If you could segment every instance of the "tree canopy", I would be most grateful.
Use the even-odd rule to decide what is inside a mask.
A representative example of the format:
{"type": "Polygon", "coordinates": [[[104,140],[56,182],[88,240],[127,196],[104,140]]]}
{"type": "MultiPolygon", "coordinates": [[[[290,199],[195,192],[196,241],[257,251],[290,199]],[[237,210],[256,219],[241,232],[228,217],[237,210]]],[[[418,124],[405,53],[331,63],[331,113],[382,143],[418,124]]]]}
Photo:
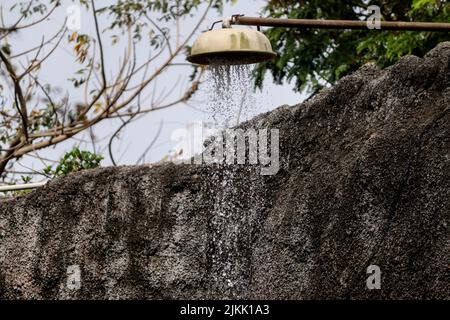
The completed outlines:
{"type": "MultiPolygon", "coordinates": [[[[275,61],[260,65],[256,73],[256,84],[261,86],[266,72],[270,72],[273,76],[275,82],[279,84],[295,80],[295,90],[313,92],[326,85],[331,85],[344,76],[356,70],[362,65],[368,62],[374,62],[381,67],[386,67],[396,62],[400,57],[410,54],[422,56],[440,42],[449,40],[448,33],[442,32],[425,32],[362,30],[319,30],[315,29],[303,30],[292,28],[270,28],[266,33],[279,55],[275,61]]],[[[388,1],[348,0],[269,0],[263,11],[263,15],[278,18],[366,20],[374,13],[367,10],[370,5],[378,5],[380,9],[383,21],[405,21],[450,22],[450,2],[446,0],[392,0],[388,1]]]]}

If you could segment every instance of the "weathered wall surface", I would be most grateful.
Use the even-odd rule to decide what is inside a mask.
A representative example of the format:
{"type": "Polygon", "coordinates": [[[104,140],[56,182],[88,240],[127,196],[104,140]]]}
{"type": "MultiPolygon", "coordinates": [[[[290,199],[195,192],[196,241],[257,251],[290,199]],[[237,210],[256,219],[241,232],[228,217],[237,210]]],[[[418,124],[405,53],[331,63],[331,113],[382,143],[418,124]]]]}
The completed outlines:
{"type": "Polygon", "coordinates": [[[0,203],[0,298],[83,298],[144,298],[148,299],[187,298],[325,299],[332,298],[450,298],[450,43],[443,43],[424,58],[406,57],[389,69],[381,70],[368,65],[310,101],[292,108],[284,107],[255,119],[243,127],[280,128],[280,154],[282,164],[277,176],[261,176],[258,167],[238,166],[219,168],[213,166],[173,165],[107,168],[75,174],[56,180],[27,196],[0,203]],[[366,268],[372,264],[378,265],[383,273],[381,290],[368,290],[366,268]],[[81,271],[81,289],[72,291],[67,285],[67,267],[78,265],[81,271]]]}

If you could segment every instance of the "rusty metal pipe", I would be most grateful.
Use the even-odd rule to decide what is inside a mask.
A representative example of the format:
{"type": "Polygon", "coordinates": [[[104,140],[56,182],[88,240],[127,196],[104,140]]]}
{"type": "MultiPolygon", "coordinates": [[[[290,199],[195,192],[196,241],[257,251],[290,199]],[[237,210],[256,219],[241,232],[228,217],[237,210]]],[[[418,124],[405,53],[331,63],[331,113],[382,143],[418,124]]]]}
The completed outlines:
{"type": "MultiPolygon", "coordinates": [[[[367,21],[337,20],[325,20],[303,19],[286,19],[270,18],[248,17],[236,15],[232,17],[230,23],[236,25],[241,25],[265,27],[277,27],[300,28],[337,29],[369,29],[367,21]]],[[[376,30],[393,30],[416,31],[431,31],[450,32],[450,23],[413,22],[405,22],[381,21],[380,23],[381,29],[373,29],[376,30]]]]}

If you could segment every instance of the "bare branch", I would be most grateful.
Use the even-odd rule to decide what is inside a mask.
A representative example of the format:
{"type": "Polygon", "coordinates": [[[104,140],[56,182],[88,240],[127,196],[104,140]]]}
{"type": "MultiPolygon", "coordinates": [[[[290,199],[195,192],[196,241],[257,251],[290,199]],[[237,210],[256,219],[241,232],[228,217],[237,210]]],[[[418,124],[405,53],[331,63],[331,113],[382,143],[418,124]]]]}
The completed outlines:
{"type": "Polygon", "coordinates": [[[103,46],[101,37],[100,32],[95,5],[94,0],[91,0],[91,3],[93,12],[93,16],[95,24],[95,27],[97,38],[98,43],[100,51],[101,71],[102,75],[103,85],[105,88],[107,85],[106,75],[105,70],[105,61],[104,57],[103,46]]]}
{"type": "Polygon", "coordinates": [[[58,35],[66,29],[65,26],[65,24],[63,24],[62,28],[54,35],[49,39],[42,43],[40,45],[24,51],[20,53],[13,55],[12,54],[9,58],[12,60],[32,52],[41,48],[44,47],[49,44],[58,37],[58,35]]]}
{"type": "Polygon", "coordinates": [[[163,121],[161,121],[159,127],[155,136],[143,153],[138,159],[135,164],[139,164],[142,161],[143,164],[145,162],[145,158],[147,154],[151,149],[154,145],[158,139],[162,131],[163,125],[163,121]]]}
{"type": "MultiPolygon", "coordinates": [[[[60,4],[60,3],[61,2],[57,1],[50,11],[45,15],[39,19],[28,24],[20,25],[19,26],[20,22],[26,17],[22,14],[21,16],[16,23],[9,27],[0,27],[0,33],[5,33],[5,35],[4,36],[0,38],[0,40],[3,40],[9,33],[24,29],[29,28],[38,24],[44,21],[51,16],[56,9],[60,4]]],[[[29,3],[27,10],[31,8],[33,1],[33,0],[29,3]]]]}
{"type": "Polygon", "coordinates": [[[14,86],[14,94],[16,102],[15,104],[17,109],[21,116],[22,120],[22,128],[24,136],[26,141],[28,141],[28,123],[27,118],[28,118],[26,105],[26,101],[23,94],[22,89],[20,85],[20,78],[18,78],[13,67],[5,55],[4,55],[0,49],[0,59],[5,65],[6,69],[9,74],[14,86]]]}

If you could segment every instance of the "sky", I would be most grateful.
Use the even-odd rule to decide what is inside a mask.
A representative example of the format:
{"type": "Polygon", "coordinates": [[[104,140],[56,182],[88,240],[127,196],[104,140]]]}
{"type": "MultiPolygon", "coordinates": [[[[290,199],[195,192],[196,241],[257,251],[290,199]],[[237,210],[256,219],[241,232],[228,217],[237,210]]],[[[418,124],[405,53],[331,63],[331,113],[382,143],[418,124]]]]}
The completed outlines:
{"type": "MultiPolygon", "coordinates": [[[[148,163],[157,162],[173,152],[180,143],[175,138],[180,129],[190,128],[194,124],[209,118],[205,106],[210,97],[210,93],[205,94],[204,87],[200,86],[200,90],[188,104],[179,104],[169,108],[145,114],[121,131],[118,139],[114,141],[112,150],[116,161],[119,165],[133,165],[137,163],[148,163]],[[151,143],[153,147],[142,157],[151,143]]],[[[59,159],[62,154],[76,146],[102,154],[106,157],[101,165],[108,166],[112,164],[107,148],[109,138],[121,124],[119,118],[111,121],[105,121],[94,127],[93,132],[96,142],[92,145],[91,133],[87,132],[78,135],[73,139],[38,153],[45,160],[38,160],[32,155],[24,157],[16,166],[16,170],[39,170],[59,159]]],[[[69,92],[72,100],[82,100],[84,95],[80,90],[73,90],[69,78],[81,67],[74,62],[73,44],[63,39],[51,57],[41,68],[40,78],[46,83],[55,84],[64,92],[69,92]]],[[[305,97],[293,90],[291,84],[277,85],[273,84],[270,76],[268,76],[261,91],[254,92],[255,104],[250,113],[251,117],[285,104],[292,105],[300,103],[305,97]]],[[[167,96],[166,101],[174,101],[189,85],[188,77],[193,69],[186,64],[185,56],[181,55],[177,60],[180,66],[170,68],[159,77],[155,86],[150,86],[143,96],[148,98],[154,96],[167,96]]],[[[33,28],[12,40],[18,51],[39,44],[44,36],[46,40],[59,29],[64,23],[70,1],[63,1],[64,5],[47,21],[38,28],[33,28]]],[[[266,1],[238,0],[236,5],[226,4],[222,16],[212,10],[208,13],[204,22],[199,29],[203,31],[208,29],[214,21],[239,13],[249,16],[257,16],[266,1]]],[[[126,44],[126,37],[122,37],[118,45],[113,46],[107,34],[102,34],[105,50],[106,71],[109,76],[118,71],[119,59],[125,48],[119,44],[126,44]]],[[[78,32],[94,35],[94,28],[91,13],[81,10],[81,28],[78,32]]],[[[187,35],[196,24],[203,7],[198,14],[181,22],[179,30],[181,38],[187,35]]],[[[138,60],[143,61],[152,53],[149,44],[144,41],[137,46],[136,55],[138,60]]],[[[111,0],[95,1],[97,8],[110,4],[111,0]]],[[[101,28],[106,26],[111,22],[102,17],[99,21],[101,28]]],[[[156,69],[164,58],[163,54],[151,67],[156,69]]],[[[172,33],[176,32],[176,25],[168,25],[172,33]]]]}

